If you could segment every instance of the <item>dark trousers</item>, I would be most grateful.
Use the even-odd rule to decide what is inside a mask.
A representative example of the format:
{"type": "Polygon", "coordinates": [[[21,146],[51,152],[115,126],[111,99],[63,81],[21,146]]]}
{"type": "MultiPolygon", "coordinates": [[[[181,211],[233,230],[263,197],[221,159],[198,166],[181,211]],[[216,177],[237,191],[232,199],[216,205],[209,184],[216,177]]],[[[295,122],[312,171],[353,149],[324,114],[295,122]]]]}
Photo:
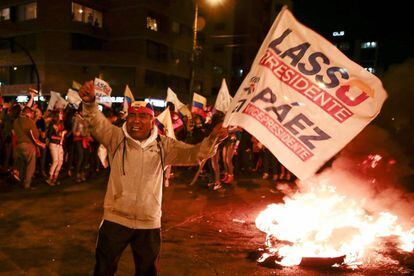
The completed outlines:
{"type": "Polygon", "coordinates": [[[275,174],[277,174],[279,170],[279,163],[278,161],[270,151],[266,148],[263,153],[263,163],[264,173],[268,173],[272,175],[275,174]]]}
{"type": "Polygon", "coordinates": [[[18,169],[22,183],[24,188],[30,188],[32,178],[34,174],[36,166],[36,146],[31,143],[21,143],[16,146],[15,157],[15,167],[18,169]]]}
{"type": "Polygon", "coordinates": [[[87,153],[88,155],[87,149],[84,149],[82,145],[82,141],[78,141],[74,142],[74,152],[77,157],[75,170],[77,178],[80,174],[85,172],[86,170],[85,168],[87,164],[87,153]]]}
{"type": "Polygon", "coordinates": [[[161,240],[160,229],[133,229],[105,220],[99,230],[96,252],[96,261],[94,275],[114,275],[117,269],[118,263],[123,251],[129,244],[132,248],[135,266],[135,275],[158,275],[158,266],[161,240]]]}

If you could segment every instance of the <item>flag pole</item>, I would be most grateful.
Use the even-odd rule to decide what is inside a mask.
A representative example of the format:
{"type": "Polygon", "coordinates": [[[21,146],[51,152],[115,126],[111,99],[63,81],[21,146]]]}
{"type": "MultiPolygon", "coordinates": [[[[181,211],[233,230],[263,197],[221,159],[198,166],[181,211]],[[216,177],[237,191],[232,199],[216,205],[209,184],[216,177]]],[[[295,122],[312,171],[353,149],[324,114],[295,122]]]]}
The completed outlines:
{"type": "MultiPolygon", "coordinates": [[[[200,162],[198,170],[192,180],[189,186],[194,186],[194,185],[198,178],[205,164],[211,157],[211,156],[209,157],[204,159],[200,162]]],[[[212,145],[209,150],[209,153],[216,145],[216,143],[218,139],[218,137],[216,137],[212,145]]]]}

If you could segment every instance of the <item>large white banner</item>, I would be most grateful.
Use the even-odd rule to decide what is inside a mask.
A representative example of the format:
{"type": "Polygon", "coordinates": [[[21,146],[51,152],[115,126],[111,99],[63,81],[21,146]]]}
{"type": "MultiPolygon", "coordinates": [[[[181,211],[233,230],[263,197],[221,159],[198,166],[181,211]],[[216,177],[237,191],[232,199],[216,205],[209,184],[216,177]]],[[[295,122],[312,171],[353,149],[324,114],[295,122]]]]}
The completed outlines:
{"type": "Polygon", "coordinates": [[[262,143],[292,172],[301,179],[305,179],[312,175],[327,161],[337,153],[371,121],[375,118],[387,96],[379,79],[349,59],[333,45],[321,36],[298,22],[287,8],[283,8],[274,22],[261,47],[247,76],[238,90],[226,116],[224,125],[235,125],[243,127],[262,143]]]}

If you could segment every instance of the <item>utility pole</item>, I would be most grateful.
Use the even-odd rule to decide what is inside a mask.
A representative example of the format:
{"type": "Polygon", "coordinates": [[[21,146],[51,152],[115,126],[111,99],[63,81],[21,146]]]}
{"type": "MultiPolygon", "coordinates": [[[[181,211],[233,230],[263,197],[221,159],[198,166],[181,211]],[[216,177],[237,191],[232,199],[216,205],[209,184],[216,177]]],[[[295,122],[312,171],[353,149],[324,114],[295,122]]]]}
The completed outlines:
{"type": "Polygon", "coordinates": [[[198,15],[198,5],[197,0],[194,0],[194,12],[193,33],[193,39],[191,57],[190,81],[189,86],[189,103],[192,103],[193,96],[194,90],[193,92],[194,86],[194,81],[196,73],[196,69],[197,49],[197,35],[198,15]]]}

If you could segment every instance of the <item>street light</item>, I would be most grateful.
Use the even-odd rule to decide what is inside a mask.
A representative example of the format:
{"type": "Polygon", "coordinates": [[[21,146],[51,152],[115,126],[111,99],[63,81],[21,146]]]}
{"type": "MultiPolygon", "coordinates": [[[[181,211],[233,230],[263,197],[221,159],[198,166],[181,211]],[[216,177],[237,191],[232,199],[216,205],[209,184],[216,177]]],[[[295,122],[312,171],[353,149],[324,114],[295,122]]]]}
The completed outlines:
{"type": "Polygon", "coordinates": [[[212,6],[220,4],[224,1],[222,0],[210,0],[206,1],[211,5],[214,5],[212,6]]]}

